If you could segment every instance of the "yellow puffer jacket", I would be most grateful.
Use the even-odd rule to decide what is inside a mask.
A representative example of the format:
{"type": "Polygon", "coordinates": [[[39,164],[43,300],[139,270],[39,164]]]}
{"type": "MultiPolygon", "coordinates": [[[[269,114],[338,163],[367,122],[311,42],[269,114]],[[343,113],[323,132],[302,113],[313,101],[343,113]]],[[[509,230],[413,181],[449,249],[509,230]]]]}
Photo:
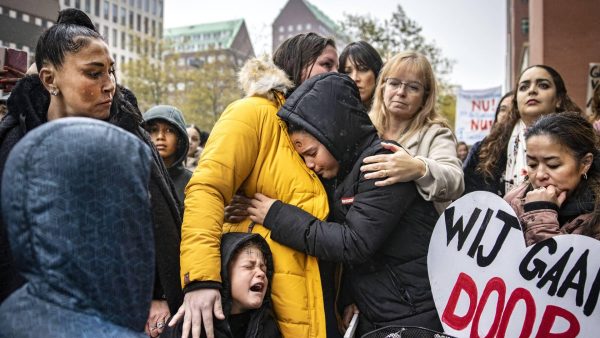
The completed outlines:
{"type": "Polygon", "coordinates": [[[273,93],[272,88],[282,89],[290,84],[285,74],[271,63],[254,59],[247,63],[240,75],[240,80],[247,93],[254,95],[234,102],[228,106],[214,127],[192,178],[186,187],[185,210],[182,228],[181,253],[181,279],[184,285],[196,281],[220,281],[220,238],[223,232],[255,232],[261,234],[271,246],[275,266],[272,287],[272,302],[284,337],[325,337],[325,317],[320,277],[317,259],[279,244],[270,239],[270,231],[260,225],[250,226],[251,222],[247,220],[239,224],[223,224],[224,206],[229,203],[238,189],[246,196],[252,196],[257,192],[299,207],[321,219],[325,218],[329,212],[326,194],[317,176],[306,167],[301,157],[296,153],[290,140],[284,123],[276,115],[283,97],[273,93]]]}

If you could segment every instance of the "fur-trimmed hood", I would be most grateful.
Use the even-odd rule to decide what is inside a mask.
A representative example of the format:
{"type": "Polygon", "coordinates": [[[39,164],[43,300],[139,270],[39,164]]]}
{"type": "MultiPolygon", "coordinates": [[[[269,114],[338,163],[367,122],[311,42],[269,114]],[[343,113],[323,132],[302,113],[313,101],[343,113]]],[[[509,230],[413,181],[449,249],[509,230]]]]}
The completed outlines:
{"type": "Polygon", "coordinates": [[[247,98],[248,96],[257,96],[264,97],[274,102],[278,102],[279,98],[277,93],[284,95],[293,87],[293,83],[282,69],[278,68],[266,55],[260,57],[251,59],[247,61],[238,73],[238,81],[247,98]]]}

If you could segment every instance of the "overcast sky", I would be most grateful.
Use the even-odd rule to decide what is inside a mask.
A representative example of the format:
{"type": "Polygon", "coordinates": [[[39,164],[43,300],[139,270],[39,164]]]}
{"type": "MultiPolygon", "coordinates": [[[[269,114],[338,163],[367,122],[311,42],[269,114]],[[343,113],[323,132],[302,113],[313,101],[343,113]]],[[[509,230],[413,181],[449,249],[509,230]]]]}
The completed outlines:
{"type": "MultiPolygon", "coordinates": [[[[408,16],[418,22],[423,29],[423,35],[430,41],[435,41],[446,57],[456,61],[449,78],[452,83],[459,85],[466,89],[481,89],[503,85],[505,80],[506,38],[506,0],[328,0],[309,0],[336,22],[342,19],[344,13],[353,14],[367,14],[379,19],[389,19],[398,4],[402,6],[408,16]]],[[[271,52],[271,24],[288,0],[165,0],[164,28],[244,18],[248,27],[255,53],[271,52]]]]}

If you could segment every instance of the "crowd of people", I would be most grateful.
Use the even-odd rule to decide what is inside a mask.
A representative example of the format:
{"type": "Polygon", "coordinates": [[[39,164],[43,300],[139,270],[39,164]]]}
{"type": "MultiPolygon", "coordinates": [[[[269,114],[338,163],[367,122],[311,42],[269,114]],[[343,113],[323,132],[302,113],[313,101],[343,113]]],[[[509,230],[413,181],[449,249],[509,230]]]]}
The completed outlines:
{"type": "Polygon", "coordinates": [[[600,161],[598,131],[600,124],[600,87],[596,90],[593,105],[595,116],[587,117],[569,97],[562,76],[549,65],[534,65],[523,71],[513,89],[500,100],[491,134],[471,147],[458,139],[436,108],[437,82],[430,61],[419,52],[403,51],[384,60],[367,41],[349,43],[339,55],[335,41],[310,32],[285,40],[272,55],[248,60],[239,72],[239,82],[246,96],[229,104],[209,134],[186,122],[182,110],[168,105],[158,105],[141,114],[134,93],[117,83],[109,46],[83,11],[67,8],[37,42],[34,72],[20,79],[8,99],[6,116],[0,121],[0,158],[2,215],[0,225],[0,337],[75,337],[85,332],[96,337],[342,337],[353,317],[358,317],[357,337],[389,325],[417,326],[439,332],[443,331],[429,282],[427,264],[429,241],[437,220],[449,204],[469,192],[483,190],[502,196],[513,208],[523,226],[524,241],[530,245],[559,234],[578,234],[600,239],[600,161]]]}

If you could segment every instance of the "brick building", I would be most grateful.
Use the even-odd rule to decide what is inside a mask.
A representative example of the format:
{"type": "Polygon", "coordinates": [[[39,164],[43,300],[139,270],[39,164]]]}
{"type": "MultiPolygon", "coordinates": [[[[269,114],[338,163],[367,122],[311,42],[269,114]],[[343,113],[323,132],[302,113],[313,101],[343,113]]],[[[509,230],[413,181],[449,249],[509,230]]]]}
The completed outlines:
{"type": "Polygon", "coordinates": [[[507,83],[509,88],[513,87],[521,71],[530,65],[541,64],[549,65],[557,70],[565,80],[570,97],[583,109],[586,105],[590,63],[600,63],[600,20],[597,15],[600,11],[600,0],[580,0],[574,1],[552,0],[507,0],[507,83]]]}
{"type": "Polygon", "coordinates": [[[315,6],[306,0],[289,0],[274,21],[272,25],[272,47],[274,52],[285,39],[301,33],[314,32],[326,37],[335,38],[337,48],[341,51],[349,42],[349,38],[344,35],[340,30],[337,24],[315,6]]]}

